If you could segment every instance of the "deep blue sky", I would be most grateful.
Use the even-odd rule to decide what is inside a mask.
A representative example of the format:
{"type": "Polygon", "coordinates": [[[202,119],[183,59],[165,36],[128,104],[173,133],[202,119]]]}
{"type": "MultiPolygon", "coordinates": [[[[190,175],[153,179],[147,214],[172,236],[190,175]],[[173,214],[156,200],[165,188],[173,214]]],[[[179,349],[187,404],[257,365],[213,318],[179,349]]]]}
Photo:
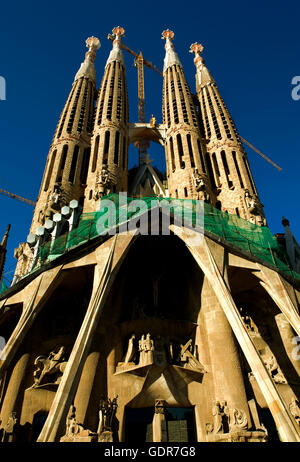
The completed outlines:
{"type": "MultiPolygon", "coordinates": [[[[281,221],[283,215],[289,218],[294,235],[300,240],[299,193],[299,125],[300,101],[294,101],[291,96],[293,76],[300,75],[300,49],[299,30],[300,2],[271,0],[194,2],[164,1],[77,1],[28,1],[5,2],[1,7],[1,30],[0,73],[7,81],[7,101],[0,101],[0,151],[1,155],[0,187],[33,200],[37,198],[47,154],[59,116],[68,94],[75,74],[84,57],[86,37],[96,35],[102,43],[96,61],[97,85],[100,85],[104,67],[112,43],[105,38],[114,26],[121,25],[126,29],[125,43],[162,69],[164,53],[164,43],[160,38],[163,29],[170,28],[176,33],[174,43],[192,91],[195,91],[193,56],[188,52],[191,42],[200,41],[203,45],[206,64],[214,76],[241,135],[270,157],[284,169],[280,172],[252,151],[247,148],[250,164],[272,233],[283,232],[281,221]]],[[[1,218],[0,223],[1,237],[8,223],[12,225],[8,248],[6,278],[10,278],[14,263],[13,250],[21,242],[26,240],[32,217],[33,207],[0,195],[1,218]]],[[[149,120],[152,112],[161,123],[162,79],[158,74],[145,68],[146,116],[149,120]]],[[[131,123],[137,120],[137,77],[132,57],[126,54],[126,60],[131,123]]],[[[149,155],[159,168],[163,166],[163,148],[154,145],[149,155]]],[[[136,154],[131,150],[131,166],[136,160],[136,154]]]]}

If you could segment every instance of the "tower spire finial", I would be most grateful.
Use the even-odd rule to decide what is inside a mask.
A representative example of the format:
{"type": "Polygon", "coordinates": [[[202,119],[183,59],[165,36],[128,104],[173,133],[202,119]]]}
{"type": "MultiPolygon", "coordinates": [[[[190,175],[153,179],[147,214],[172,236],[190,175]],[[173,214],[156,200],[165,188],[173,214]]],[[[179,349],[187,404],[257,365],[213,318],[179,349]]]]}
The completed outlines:
{"type": "Polygon", "coordinates": [[[4,270],[6,253],[6,248],[7,244],[8,236],[10,229],[11,225],[9,224],[0,245],[0,283],[2,280],[4,270]]]}
{"type": "Polygon", "coordinates": [[[96,82],[96,74],[95,70],[94,63],[96,56],[96,51],[100,48],[101,44],[99,39],[93,36],[86,39],[86,46],[88,50],[85,55],[85,59],[77,73],[74,80],[75,81],[82,77],[87,77],[96,82]]]}
{"type": "Polygon", "coordinates": [[[194,63],[196,67],[197,72],[196,77],[197,85],[203,86],[210,82],[214,82],[214,81],[204,63],[204,60],[201,54],[204,49],[204,48],[200,43],[196,42],[192,43],[194,44],[191,44],[189,52],[195,54],[194,61],[194,63]]]}
{"type": "Polygon", "coordinates": [[[7,228],[1,243],[1,249],[5,249],[7,244],[8,237],[11,226],[10,223],[7,227],[7,228]]]}
{"type": "Polygon", "coordinates": [[[162,34],[161,38],[166,41],[165,47],[166,53],[164,61],[164,65],[163,72],[165,72],[170,66],[175,65],[179,65],[182,67],[181,63],[176,52],[175,51],[174,46],[172,40],[173,40],[175,35],[174,32],[169,29],[167,29],[162,32],[162,34]]]}
{"type": "Polygon", "coordinates": [[[203,59],[201,55],[202,52],[204,48],[200,43],[196,42],[192,44],[191,44],[189,52],[195,54],[194,62],[197,68],[203,63],[203,59]]]}
{"type": "Polygon", "coordinates": [[[121,45],[121,38],[125,36],[125,32],[124,28],[120,26],[117,26],[112,29],[112,34],[109,34],[108,37],[111,40],[113,40],[113,48],[110,53],[110,54],[106,63],[106,66],[110,63],[114,61],[120,61],[124,66],[123,52],[122,54],[121,45]]]}

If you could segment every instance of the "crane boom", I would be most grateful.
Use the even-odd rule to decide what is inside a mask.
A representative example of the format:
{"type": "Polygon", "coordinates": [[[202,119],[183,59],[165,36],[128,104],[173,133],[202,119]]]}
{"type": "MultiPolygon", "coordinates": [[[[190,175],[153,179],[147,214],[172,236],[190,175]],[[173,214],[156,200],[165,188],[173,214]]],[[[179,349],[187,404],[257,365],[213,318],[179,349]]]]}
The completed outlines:
{"type": "Polygon", "coordinates": [[[265,155],[246,140],[240,136],[241,140],[257,153],[270,163],[276,168],[280,171],[282,171],[282,168],[280,167],[265,155]]]}
{"type": "MultiPolygon", "coordinates": [[[[163,73],[154,65],[150,62],[144,59],[141,52],[138,54],[122,43],[121,42],[121,47],[129,53],[136,58],[136,63],[138,70],[138,81],[139,103],[139,122],[145,122],[145,108],[144,85],[143,64],[163,76],[163,73]]],[[[270,163],[281,172],[282,168],[280,167],[269,158],[256,148],[244,138],[240,137],[243,143],[247,144],[249,147],[270,163]]],[[[141,145],[144,142],[140,142],[139,150],[139,160],[140,158],[140,153],[142,157],[144,155],[140,151],[143,149],[141,145]]],[[[111,41],[113,38],[109,33],[108,37],[111,41]]]]}
{"type": "Polygon", "coordinates": [[[2,194],[14,199],[18,200],[34,207],[35,207],[36,203],[33,201],[29,199],[24,198],[15,194],[9,192],[5,190],[0,188],[0,194],[2,194]]]}

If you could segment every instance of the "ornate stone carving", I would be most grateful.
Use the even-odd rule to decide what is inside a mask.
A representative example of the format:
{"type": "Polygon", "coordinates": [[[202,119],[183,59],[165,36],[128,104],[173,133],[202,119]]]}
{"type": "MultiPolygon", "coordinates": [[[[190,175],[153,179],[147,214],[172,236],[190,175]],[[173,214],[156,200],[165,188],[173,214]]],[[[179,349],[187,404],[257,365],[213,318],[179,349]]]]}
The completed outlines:
{"type": "Polygon", "coordinates": [[[16,428],[18,424],[18,420],[16,416],[16,412],[11,412],[8,419],[7,423],[3,430],[1,442],[12,442],[15,440],[15,436],[16,428]]]}
{"type": "Polygon", "coordinates": [[[292,398],[292,400],[289,406],[290,411],[294,418],[297,424],[300,426],[300,412],[299,401],[294,398],[292,398]]]}
{"type": "Polygon", "coordinates": [[[147,335],[143,334],[139,340],[136,339],[136,335],[132,334],[128,342],[127,350],[123,361],[118,363],[117,369],[120,371],[135,366],[147,366],[154,364],[161,366],[167,363],[179,366],[196,371],[203,371],[203,367],[198,359],[197,345],[193,345],[192,339],[188,340],[185,344],[179,344],[171,342],[169,338],[158,335],[152,338],[149,332],[147,335]]]}
{"type": "Polygon", "coordinates": [[[146,339],[144,335],[143,334],[141,338],[139,341],[139,349],[140,355],[139,364],[141,365],[152,364],[154,358],[153,354],[154,348],[154,342],[149,333],[146,336],[146,339]]]}
{"type": "Polygon", "coordinates": [[[97,172],[96,177],[96,182],[95,186],[94,199],[97,200],[101,198],[103,196],[108,194],[111,181],[110,182],[110,177],[108,169],[106,165],[103,165],[102,168],[101,173],[97,172]]]}
{"type": "Polygon", "coordinates": [[[70,407],[66,420],[66,432],[64,436],[59,440],[62,442],[88,442],[97,441],[98,437],[97,433],[95,433],[89,430],[84,428],[82,425],[77,422],[76,415],[76,407],[72,404],[70,407]]]}
{"type": "Polygon", "coordinates": [[[125,364],[129,364],[128,363],[133,361],[135,357],[136,353],[136,348],[134,343],[135,341],[135,335],[133,334],[130,338],[128,344],[128,346],[124,361],[125,364]]]}
{"type": "Polygon", "coordinates": [[[235,408],[230,412],[229,427],[230,431],[236,430],[239,429],[246,430],[248,427],[248,420],[246,415],[244,411],[235,408]]]}
{"type": "Polygon", "coordinates": [[[155,414],[164,414],[165,412],[165,408],[166,404],[165,400],[164,400],[159,399],[155,400],[155,414]]]}
{"type": "Polygon", "coordinates": [[[47,383],[52,383],[57,384],[59,383],[67,363],[65,356],[65,348],[66,347],[62,346],[55,350],[51,352],[48,357],[44,356],[39,356],[35,359],[34,364],[37,368],[34,372],[34,384],[32,385],[32,389],[47,383]]]}
{"type": "Polygon", "coordinates": [[[269,357],[264,358],[264,362],[267,368],[275,383],[282,384],[287,384],[287,381],[278,365],[277,361],[274,355],[267,356],[269,357]]]}
{"type": "Polygon", "coordinates": [[[230,409],[229,408],[226,401],[216,401],[213,406],[212,410],[213,420],[213,424],[209,423],[206,424],[206,429],[207,433],[212,433],[216,434],[221,433],[226,433],[233,432],[239,430],[248,430],[248,421],[245,411],[236,408],[230,409]]]}
{"type": "Polygon", "coordinates": [[[208,183],[207,176],[203,173],[199,172],[197,167],[195,167],[193,171],[192,177],[193,181],[193,185],[198,194],[198,195],[197,199],[202,200],[209,201],[210,196],[208,192],[208,183]]]}
{"type": "Polygon", "coordinates": [[[83,426],[77,423],[76,416],[76,407],[73,405],[71,405],[67,416],[66,423],[66,436],[72,436],[77,435],[84,430],[83,426]]]}
{"type": "Polygon", "coordinates": [[[117,401],[118,396],[117,396],[111,400],[110,398],[102,398],[100,402],[99,419],[98,433],[101,441],[113,441],[114,422],[117,409],[118,406],[117,401]]]}
{"type": "Polygon", "coordinates": [[[262,205],[259,200],[257,196],[252,196],[249,191],[250,190],[245,190],[245,202],[248,209],[251,215],[253,215],[252,219],[249,220],[261,226],[265,226],[266,224],[266,220],[263,215],[262,209],[262,205]]]}

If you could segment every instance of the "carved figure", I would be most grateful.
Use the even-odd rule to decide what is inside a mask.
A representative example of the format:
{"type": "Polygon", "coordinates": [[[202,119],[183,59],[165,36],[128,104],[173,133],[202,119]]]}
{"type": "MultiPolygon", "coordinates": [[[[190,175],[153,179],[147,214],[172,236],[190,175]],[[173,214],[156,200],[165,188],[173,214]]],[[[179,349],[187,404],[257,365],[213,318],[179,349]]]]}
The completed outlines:
{"type": "Polygon", "coordinates": [[[150,126],[153,128],[155,128],[156,124],[156,119],[152,113],[152,115],[150,121],[150,126]]]}
{"type": "Polygon", "coordinates": [[[108,169],[106,165],[103,165],[102,168],[101,173],[97,172],[96,179],[95,191],[94,195],[94,199],[97,200],[103,196],[109,193],[109,189],[110,182],[109,173],[108,169]]]}
{"type": "Polygon", "coordinates": [[[180,345],[181,348],[179,356],[179,361],[181,365],[182,363],[184,368],[185,367],[194,369],[198,369],[198,368],[202,369],[202,364],[198,361],[197,356],[197,349],[195,344],[194,351],[193,353],[192,339],[191,339],[184,345],[180,345]]]}
{"type": "Polygon", "coordinates": [[[18,420],[16,416],[16,412],[11,412],[11,414],[10,414],[6,425],[3,430],[2,438],[2,442],[13,442],[15,438],[15,433],[18,420]]]}
{"type": "Polygon", "coordinates": [[[102,434],[100,433],[107,431],[113,432],[113,425],[115,416],[117,409],[118,406],[117,401],[118,396],[117,396],[112,400],[109,398],[102,398],[100,402],[99,419],[98,434],[102,434]]]}
{"type": "Polygon", "coordinates": [[[49,376],[52,376],[56,374],[56,376],[53,383],[59,383],[61,377],[63,373],[67,363],[65,359],[65,347],[61,346],[57,351],[52,351],[48,357],[44,356],[39,356],[35,359],[34,364],[38,368],[34,372],[34,383],[31,388],[34,388],[41,385],[49,380],[49,376]]]}
{"type": "Polygon", "coordinates": [[[192,175],[193,183],[194,186],[198,194],[196,199],[201,200],[208,201],[210,197],[209,193],[207,191],[207,183],[205,174],[199,172],[197,167],[195,167],[192,175]]]}
{"type": "Polygon", "coordinates": [[[274,355],[272,355],[265,359],[265,364],[275,383],[281,383],[286,384],[287,382],[280,368],[274,355]]]}
{"type": "Polygon", "coordinates": [[[84,427],[76,422],[76,409],[74,405],[71,405],[67,416],[66,423],[66,436],[71,436],[78,435],[80,432],[84,431],[84,427]]]}
{"type": "Polygon", "coordinates": [[[229,427],[230,431],[237,429],[241,429],[246,430],[248,427],[248,420],[246,415],[244,411],[235,408],[230,412],[229,427]]]}
{"type": "Polygon", "coordinates": [[[290,404],[289,403],[289,408],[291,413],[296,421],[296,422],[300,427],[300,409],[298,400],[297,400],[294,398],[292,398],[292,400],[290,404]]]}
{"type": "Polygon", "coordinates": [[[132,361],[133,361],[136,351],[134,343],[135,339],[135,335],[133,334],[129,340],[128,345],[127,352],[125,356],[124,363],[128,363],[132,361]]]}
{"type": "Polygon", "coordinates": [[[212,409],[213,421],[213,432],[216,433],[221,433],[223,429],[222,420],[222,410],[221,405],[219,401],[218,402],[217,400],[212,409]]]}
{"type": "Polygon", "coordinates": [[[55,184],[53,190],[49,197],[50,206],[55,209],[58,209],[60,206],[60,201],[62,194],[62,192],[60,184],[56,183],[55,184]]]}

